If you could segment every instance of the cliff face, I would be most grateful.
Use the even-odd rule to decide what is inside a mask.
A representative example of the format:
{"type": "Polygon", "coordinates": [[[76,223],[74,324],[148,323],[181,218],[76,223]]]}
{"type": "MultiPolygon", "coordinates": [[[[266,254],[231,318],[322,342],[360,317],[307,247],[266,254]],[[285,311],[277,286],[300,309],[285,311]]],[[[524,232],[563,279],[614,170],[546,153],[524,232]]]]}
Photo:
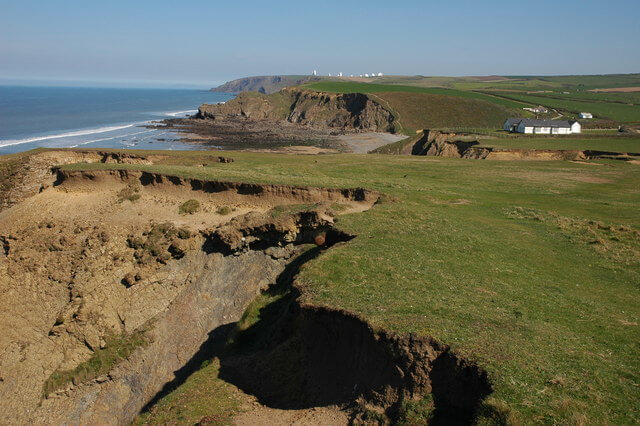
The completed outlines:
{"type": "Polygon", "coordinates": [[[321,127],[389,132],[395,132],[394,115],[384,107],[364,94],[355,93],[347,94],[335,94],[296,89],[284,89],[279,92],[271,95],[263,95],[252,93],[241,94],[235,99],[224,104],[212,105],[203,104],[200,108],[196,117],[202,119],[224,120],[230,118],[242,117],[247,119],[283,121],[321,127]]]}
{"type": "MultiPolygon", "coordinates": [[[[0,351],[0,424],[127,424],[200,349],[212,330],[239,319],[251,299],[275,281],[303,244],[312,243],[320,231],[331,240],[333,217],[321,210],[273,216],[268,210],[273,206],[320,202],[327,206],[337,202],[351,212],[369,209],[380,195],[363,189],[340,189],[248,184],[190,179],[137,171],[58,171],[50,177],[56,184],[24,198],[0,215],[0,351]],[[188,199],[198,199],[202,210],[191,215],[179,215],[178,206],[188,199]],[[107,354],[123,353],[127,346],[133,350],[109,366],[107,354]],[[234,209],[228,216],[215,213],[223,205],[234,209]],[[131,188],[139,198],[122,199],[131,188]]],[[[129,157],[115,159],[123,162],[152,160],[129,157]]],[[[87,160],[97,160],[90,151],[87,160]]]]}
{"type": "Polygon", "coordinates": [[[320,81],[322,77],[312,76],[257,76],[242,78],[230,81],[216,88],[211,89],[212,92],[236,93],[252,91],[264,94],[274,93],[286,87],[295,86],[314,81],[320,81]]]}

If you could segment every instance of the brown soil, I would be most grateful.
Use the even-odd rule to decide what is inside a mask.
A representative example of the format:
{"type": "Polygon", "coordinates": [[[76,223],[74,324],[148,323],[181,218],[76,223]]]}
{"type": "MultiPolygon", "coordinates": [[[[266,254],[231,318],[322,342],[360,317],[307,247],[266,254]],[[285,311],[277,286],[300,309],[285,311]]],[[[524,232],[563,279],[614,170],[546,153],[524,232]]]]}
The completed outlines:
{"type": "Polygon", "coordinates": [[[0,422],[7,424],[42,423],[129,423],[142,408],[182,382],[205,359],[220,356],[222,378],[255,396],[261,405],[236,419],[241,424],[261,422],[343,424],[346,416],[336,407],[348,407],[351,420],[358,420],[368,407],[396,419],[402,402],[431,394],[435,405],[434,420],[470,422],[476,407],[492,390],[485,371],[429,337],[401,336],[376,329],[352,313],[306,304],[295,279],[301,266],[333,245],[354,238],[333,228],[331,203],[342,203],[344,212],[357,212],[372,207],[379,194],[362,189],[334,189],[205,181],[131,170],[85,171],[57,171],[54,183],[0,213],[0,292],[0,393],[0,422]],[[66,383],[43,396],[43,385],[54,371],[73,369],[106,346],[109,336],[127,334],[144,329],[149,341],[103,375],[66,383]],[[211,347],[240,316],[259,291],[276,287],[289,290],[286,296],[264,309],[253,343],[238,352],[213,353],[211,347]],[[274,214],[266,211],[274,206],[320,202],[317,210],[274,214]],[[180,215],[177,208],[187,199],[198,199],[202,210],[191,215],[180,215]],[[301,246],[315,241],[318,245],[302,253],[301,246]],[[122,198],[123,192],[140,196],[132,201],[122,198]],[[230,215],[219,214],[219,207],[231,207],[230,215]]]}
{"type": "Polygon", "coordinates": [[[27,197],[34,195],[39,191],[48,187],[53,183],[54,176],[51,172],[52,165],[62,165],[80,162],[89,163],[101,162],[106,163],[139,164],[150,164],[163,158],[163,155],[148,155],[144,156],[133,153],[119,153],[95,150],[58,150],[54,151],[46,151],[29,155],[20,156],[20,166],[9,175],[2,177],[6,180],[0,193],[0,211],[17,203],[27,197]]]}
{"type": "Polygon", "coordinates": [[[261,425],[270,426],[306,425],[321,426],[330,426],[347,425],[351,423],[348,414],[339,407],[334,406],[330,407],[315,407],[307,409],[297,410],[287,410],[271,408],[260,404],[256,401],[248,410],[234,417],[233,424],[239,426],[257,426],[261,425]]]}
{"type": "MultiPolygon", "coordinates": [[[[290,245],[307,234],[299,234],[298,227],[329,226],[331,216],[306,216],[298,222],[286,213],[279,221],[261,213],[276,205],[320,202],[345,204],[346,211],[362,211],[378,199],[366,191],[250,185],[181,179],[137,172],[92,172],[57,172],[57,178],[43,174],[42,178],[56,183],[32,194],[27,191],[21,201],[0,213],[0,288],[4,297],[0,300],[0,389],[4,396],[0,402],[1,423],[66,422],[73,410],[81,410],[77,421],[99,423],[113,416],[114,409],[126,423],[193,353],[211,330],[221,323],[236,319],[261,288],[274,280],[293,252],[262,252],[266,247],[242,251],[227,257],[208,253],[207,235],[221,235],[221,225],[240,216],[244,227],[258,233],[267,229],[251,223],[271,222],[290,245]],[[136,351],[133,357],[103,377],[87,383],[68,384],[42,401],[43,385],[54,371],[73,369],[104,347],[110,335],[134,332],[153,320],[151,346],[136,351]],[[188,199],[199,199],[201,210],[191,215],[180,215],[177,208],[188,199]],[[133,184],[138,185],[136,201],[121,199],[121,191],[133,184]],[[88,395],[93,395],[94,404],[80,408],[88,395]],[[230,207],[232,212],[226,215],[218,214],[220,206],[230,207]],[[142,390],[133,383],[145,382],[142,390]],[[190,231],[182,236],[181,228],[190,231]]],[[[224,240],[235,248],[241,248],[240,240],[254,247],[259,235],[240,236],[228,231],[224,240]]],[[[47,153],[56,161],[66,153],[47,153]]]]}

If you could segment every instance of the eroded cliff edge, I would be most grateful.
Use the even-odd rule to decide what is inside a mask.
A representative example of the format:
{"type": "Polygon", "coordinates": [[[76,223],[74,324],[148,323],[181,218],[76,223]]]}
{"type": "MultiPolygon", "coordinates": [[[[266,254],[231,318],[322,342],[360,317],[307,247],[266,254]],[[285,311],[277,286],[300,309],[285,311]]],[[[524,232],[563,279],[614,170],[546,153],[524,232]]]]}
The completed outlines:
{"type": "Polygon", "coordinates": [[[55,183],[0,214],[3,248],[0,260],[3,293],[0,380],[2,423],[80,423],[127,424],[207,342],[212,331],[238,320],[247,305],[261,290],[286,279],[292,295],[271,329],[277,336],[241,360],[228,358],[224,364],[226,378],[270,405],[296,408],[330,403],[374,406],[392,416],[401,401],[433,393],[437,406],[470,414],[492,389],[482,369],[450,352],[447,346],[425,337],[403,337],[373,329],[365,320],[347,312],[318,307],[302,302],[289,265],[301,257],[307,243],[316,243],[318,252],[353,237],[334,229],[332,206],[338,203],[342,211],[355,212],[370,208],[380,195],[363,189],[334,189],[208,181],[129,170],[80,171],[56,170],[55,183]],[[76,370],[110,347],[113,336],[129,336],[138,333],[145,338],[128,356],[101,374],[80,376],[49,387],[56,373],[76,370]],[[178,205],[191,198],[199,201],[203,210],[188,216],[178,215],[178,205]],[[294,206],[300,203],[316,203],[316,208],[301,211],[294,206]],[[140,197],[134,201],[125,198],[133,189],[140,197]],[[287,387],[278,386],[282,377],[287,377],[287,387]],[[287,206],[292,208],[272,211],[272,207],[287,206]],[[220,207],[228,207],[232,213],[222,213],[220,207]]]}

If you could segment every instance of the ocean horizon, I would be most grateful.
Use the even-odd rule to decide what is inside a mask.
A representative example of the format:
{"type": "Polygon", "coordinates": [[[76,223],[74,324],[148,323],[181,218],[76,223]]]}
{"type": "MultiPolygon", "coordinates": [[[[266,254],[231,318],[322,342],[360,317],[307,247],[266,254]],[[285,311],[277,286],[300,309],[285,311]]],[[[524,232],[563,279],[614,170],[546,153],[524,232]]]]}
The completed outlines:
{"type": "Polygon", "coordinates": [[[181,142],[177,134],[168,130],[146,128],[149,123],[173,117],[183,117],[195,113],[201,103],[216,103],[229,101],[234,95],[195,89],[97,88],[44,86],[0,86],[0,154],[16,153],[41,147],[56,148],[78,147],[136,149],[199,149],[196,145],[181,142]]]}

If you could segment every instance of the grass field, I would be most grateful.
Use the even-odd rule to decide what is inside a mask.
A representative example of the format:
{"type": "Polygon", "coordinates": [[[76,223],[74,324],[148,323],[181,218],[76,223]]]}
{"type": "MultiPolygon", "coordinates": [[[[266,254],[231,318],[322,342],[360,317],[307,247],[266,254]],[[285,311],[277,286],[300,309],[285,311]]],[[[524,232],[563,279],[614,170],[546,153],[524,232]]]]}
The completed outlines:
{"type": "MultiPolygon", "coordinates": [[[[358,237],[344,245],[333,248],[303,267],[300,279],[305,286],[304,298],[313,303],[346,309],[362,315],[376,326],[397,332],[432,336],[487,369],[494,388],[491,402],[505,406],[522,424],[634,424],[640,417],[640,359],[637,355],[640,348],[640,284],[640,166],[619,161],[601,162],[601,166],[563,162],[503,162],[372,155],[289,156],[233,152],[234,163],[201,168],[200,152],[175,153],[165,163],[152,166],[100,164],[64,166],[71,168],[134,168],[202,178],[334,187],[365,187],[387,193],[391,199],[363,213],[341,216],[338,227],[358,237]]],[[[205,386],[220,386],[214,368],[205,386]]]]}
{"type": "Polygon", "coordinates": [[[436,87],[429,88],[405,85],[398,85],[350,82],[345,82],[323,81],[324,82],[310,83],[303,87],[318,91],[342,93],[375,93],[377,94],[387,92],[416,93],[442,95],[472,99],[482,100],[509,108],[521,108],[528,105],[524,102],[519,102],[500,98],[476,92],[436,87]]]}
{"type": "Polygon", "coordinates": [[[373,78],[372,82],[382,84],[389,84],[408,85],[422,87],[445,87],[463,90],[476,90],[491,89],[524,91],[541,90],[570,91],[603,88],[631,87],[640,86],[640,74],[585,75],[551,76],[506,76],[502,78],[471,77],[417,76],[389,76],[373,78]]]}
{"type": "Polygon", "coordinates": [[[411,135],[418,129],[447,127],[451,128],[500,128],[505,119],[513,115],[521,113],[515,108],[521,108],[520,104],[499,98],[477,93],[438,88],[423,88],[408,86],[397,86],[366,83],[336,82],[319,82],[306,85],[305,88],[327,92],[350,93],[356,92],[368,94],[383,105],[393,110],[397,120],[401,125],[401,132],[411,135]]]}
{"type": "Polygon", "coordinates": [[[489,146],[498,148],[515,149],[541,149],[564,150],[586,150],[605,151],[627,153],[640,153],[640,138],[628,137],[601,137],[585,138],[580,135],[576,135],[576,137],[562,138],[564,137],[529,138],[525,137],[517,138],[502,138],[484,139],[480,141],[480,146],[489,146]]]}
{"type": "MultiPolygon", "coordinates": [[[[483,100],[510,109],[513,115],[528,116],[521,108],[541,105],[557,109],[568,118],[577,117],[579,112],[592,112],[597,118],[622,122],[640,122],[640,93],[597,93],[587,91],[599,88],[640,86],[640,74],[623,75],[526,77],[517,76],[489,81],[470,77],[412,77],[394,76],[373,78],[370,82],[332,81],[313,82],[304,86],[315,90],[331,92],[355,92],[381,94],[387,92],[422,93],[452,96],[462,98],[483,100]]],[[[450,127],[464,127],[461,123],[450,127]]]]}
{"type": "MultiPolygon", "coordinates": [[[[564,100],[559,94],[530,94],[510,92],[496,92],[495,94],[502,97],[545,106],[558,109],[569,114],[577,117],[578,113],[585,111],[593,113],[595,117],[599,118],[612,119],[624,122],[633,122],[640,121],[640,105],[630,105],[617,102],[595,101],[587,99],[583,100],[578,100],[569,98],[564,100]]],[[[604,99],[611,94],[605,94],[603,98],[604,99]]]]}

